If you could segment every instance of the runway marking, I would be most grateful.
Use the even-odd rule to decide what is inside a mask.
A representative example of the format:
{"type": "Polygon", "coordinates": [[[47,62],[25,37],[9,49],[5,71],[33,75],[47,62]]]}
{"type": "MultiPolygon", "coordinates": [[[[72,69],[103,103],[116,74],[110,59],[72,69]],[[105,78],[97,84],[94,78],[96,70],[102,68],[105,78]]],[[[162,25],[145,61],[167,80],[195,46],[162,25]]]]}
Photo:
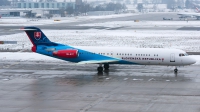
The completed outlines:
{"type": "Polygon", "coordinates": [[[129,79],[128,78],[124,78],[125,81],[129,79]]]}
{"type": "Polygon", "coordinates": [[[4,68],[8,68],[15,65],[18,65],[20,63],[15,63],[17,64],[12,64],[4,66],[2,67],[4,68]]]}

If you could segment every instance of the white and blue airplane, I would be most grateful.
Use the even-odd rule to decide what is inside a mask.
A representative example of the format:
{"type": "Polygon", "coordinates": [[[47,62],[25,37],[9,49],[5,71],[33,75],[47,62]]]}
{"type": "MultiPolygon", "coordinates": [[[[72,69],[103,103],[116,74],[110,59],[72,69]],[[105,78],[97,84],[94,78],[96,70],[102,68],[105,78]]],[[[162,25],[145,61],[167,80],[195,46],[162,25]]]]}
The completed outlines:
{"type": "Polygon", "coordinates": [[[170,66],[175,66],[174,72],[178,72],[177,66],[183,66],[190,65],[196,63],[196,60],[189,56],[185,51],[177,49],[154,48],[143,48],[121,47],[98,47],[92,46],[94,47],[88,46],[70,46],[57,43],[53,42],[52,43],[39,28],[35,27],[25,27],[25,28],[20,29],[25,31],[33,45],[32,50],[34,52],[44,55],[67,61],[76,63],[81,64],[99,64],[99,67],[97,69],[98,72],[103,72],[103,70],[109,70],[109,65],[112,64],[120,64],[141,65],[149,65],[170,66]]]}
{"type": "Polygon", "coordinates": [[[179,18],[182,19],[193,18],[197,18],[195,19],[200,20],[200,11],[196,6],[196,12],[183,12],[176,14],[180,16],[179,18]]]}

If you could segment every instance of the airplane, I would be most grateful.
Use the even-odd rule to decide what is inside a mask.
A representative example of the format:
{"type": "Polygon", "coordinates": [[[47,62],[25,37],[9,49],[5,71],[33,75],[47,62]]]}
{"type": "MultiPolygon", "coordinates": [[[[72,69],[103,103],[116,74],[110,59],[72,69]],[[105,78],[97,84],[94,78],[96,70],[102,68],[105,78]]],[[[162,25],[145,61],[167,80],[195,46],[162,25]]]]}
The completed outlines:
{"type": "Polygon", "coordinates": [[[189,56],[185,51],[177,49],[155,48],[143,48],[121,47],[107,47],[99,46],[101,47],[89,46],[71,46],[53,42],[48,39],[47,37],[39,28],[35,27],[25,27],[20,30],[24,30],[32,43],[33,44],[32,49],[33,52],[48,56],[66,61],[67,61],[79,64],[99,64],[99,68],[98,66],[97,70],[101,74],[104,70],[107,71],[109,70],[109,65],[112,64],[120,64],[141,65],[150,65],[171,66],[175,66],[174,72],[177,73],[178,71],[177,66],[181,66],[190,65],[196,63],[196,60],[189,56]]]}
{"type": "Polygon", "coordinates": [[[180,19],[184,18],[182,19],[192,18],[196,17],[198,21],[200,18],[200,11],[196,6],[196,12],[192,13],[187,12],[183,13],[180,13],[176,14],[181,16],[179,17],[180,19]]]}
{"type": "Polygon", "coordinates": [[[196,12],[199,13],[200,13],[200,9],[199,11],[198,7],[196,7],[196,12]]]}

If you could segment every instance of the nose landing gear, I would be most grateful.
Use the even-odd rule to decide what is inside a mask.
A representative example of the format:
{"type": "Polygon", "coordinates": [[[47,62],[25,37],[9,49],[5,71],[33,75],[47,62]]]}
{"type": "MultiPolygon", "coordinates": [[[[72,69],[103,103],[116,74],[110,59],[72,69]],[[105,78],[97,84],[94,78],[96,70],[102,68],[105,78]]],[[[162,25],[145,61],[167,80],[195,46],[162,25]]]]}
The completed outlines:
{"type": "Polygon", "coordinates": [[[177,67],[175,67],[174,72],[177,73],[178,71],[177,67]]]}

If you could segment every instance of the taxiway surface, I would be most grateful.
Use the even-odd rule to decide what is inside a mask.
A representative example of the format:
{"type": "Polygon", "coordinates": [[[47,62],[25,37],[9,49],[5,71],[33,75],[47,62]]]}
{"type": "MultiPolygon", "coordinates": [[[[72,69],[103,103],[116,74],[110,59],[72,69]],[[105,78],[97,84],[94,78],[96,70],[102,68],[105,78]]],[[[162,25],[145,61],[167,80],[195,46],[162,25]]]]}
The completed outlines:
{"type": "Polygon", "coordinates": [[[5,112],[58,112],[148,112],[200,112],[200,74],[199,65],[195,65],[184,67],[180,67],[178,75],[173,73],[173,67],[145,66],[112,65],[108,73],[101,74],[97,74],[96,69],[97,65],[78,65],[70,63],[43,62],[16,62],[9,61],[5,62],[0,62],[0,89],[1,87],[0,96],[0,111],[5,112]]]}

